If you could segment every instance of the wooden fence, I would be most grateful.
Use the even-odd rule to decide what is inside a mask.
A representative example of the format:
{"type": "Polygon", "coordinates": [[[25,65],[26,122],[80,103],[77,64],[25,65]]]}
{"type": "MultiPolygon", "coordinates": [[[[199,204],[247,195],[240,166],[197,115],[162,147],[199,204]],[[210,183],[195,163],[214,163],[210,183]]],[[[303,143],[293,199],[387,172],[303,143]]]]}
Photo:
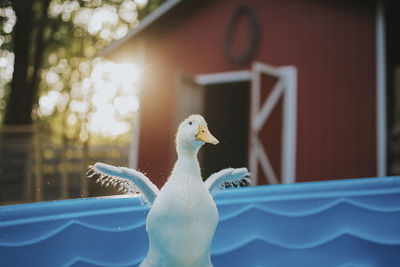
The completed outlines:
{"type": "Polygon", "coordinates": [[[88,146],[84,144],[55,144],[43,137],[38,129],[30,126],[0,127],[0,205],[15,203],[53,200],[115,194],[119,194],[115,188],[102,188],[85,176],[89,165],[97,161],[106,162],[110,164],[128,166],[129,146],[124,145],[106,146],[88,146]]]}

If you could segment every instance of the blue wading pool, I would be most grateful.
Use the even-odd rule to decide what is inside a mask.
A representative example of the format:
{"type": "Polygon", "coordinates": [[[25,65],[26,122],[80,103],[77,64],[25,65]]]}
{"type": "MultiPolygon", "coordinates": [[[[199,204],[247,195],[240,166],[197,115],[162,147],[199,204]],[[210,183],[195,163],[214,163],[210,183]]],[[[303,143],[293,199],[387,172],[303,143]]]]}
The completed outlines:
{"type": "MultiPolygon", "coordinates": [[[[326,267],[330,266],[391,267],[400,266],[400,178],[381,178],[379,179],[362,179],[307,183],[287,185],[264,186],[225,190],[216,194],[215,199],[219,209],[220,219],[212,245],[212,261],[215,266],[265,266],[280,267],[307,266],[326,267]]],[[[90,198],[15,205],[0,207],[0,266],[38,266],[42,267],[71,266],[137,266],[145,256],[148,248],[148,241],[145,229],[145,220],[149,209],[137,198],[90,198]]]]}

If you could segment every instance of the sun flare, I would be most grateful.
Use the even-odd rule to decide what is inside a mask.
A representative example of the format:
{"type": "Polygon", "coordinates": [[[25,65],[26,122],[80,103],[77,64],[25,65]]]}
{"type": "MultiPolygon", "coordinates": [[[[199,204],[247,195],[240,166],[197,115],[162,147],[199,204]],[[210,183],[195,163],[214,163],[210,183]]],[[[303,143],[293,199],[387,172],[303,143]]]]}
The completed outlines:
{"type": "Polygon", "coordinates": [[[73,84],[69,95],[63,92],[56,85],[60,82],[58,74],[51,70],[44,76],[53,87],[44,95],[39,98],[39,108],[38,112],[39,116],[50,116],[57,109],[61,111],[65,109],[65,105],[69,102],[68,110],[73,113],[68,116],[67,124],[71,126],[75,125],[78,118],[87,117],[88,121],[87,129],[91,134],[114,138],[126,133],[132,129],[132,123],[139,108],[139,84],[140,70],[136,65],[127,63],[120,64],[114,62],[97,59],[92,62],[92,68],[89,77],[73,84]]]}
{"type": "Polygon", "coordinates": [[[103,61],[95,66],[90,76],[93,83],[93,96],[91,100],[91,104],[95,109],[89,121],[89,131],[93,133],[99,133],[105,136],[115,137],[121,134],[128,132],[131,128],[131,124],[132,118],[139,108],[138,87],[139,69],[133,64],[124,63],[120,64],[108,61],[103,61]]]}

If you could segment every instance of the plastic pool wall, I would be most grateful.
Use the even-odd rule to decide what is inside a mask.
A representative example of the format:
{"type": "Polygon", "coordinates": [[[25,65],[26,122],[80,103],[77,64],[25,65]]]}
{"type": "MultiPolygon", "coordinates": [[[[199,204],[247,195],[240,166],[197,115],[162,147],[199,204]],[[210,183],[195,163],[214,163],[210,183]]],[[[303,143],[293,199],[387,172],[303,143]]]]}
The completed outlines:
{"type": "MultiPolygon", "coordinates": [[[[400,178],[395,177],[329,181],[286,185],[263,186],[224,190],[216,194],[214,198],[218,207],[220,219],[212,244],[211,255],[214,266],[271,266],[275,267],[296,266],[341,267],[348,266],[373,267],[393,267],[400,266],[400,178]]],[[[90,198],[4,206],[0,208],[0,266],[38,266],[42,267],[69,266],[138,266],[147,253],[148,241],[145,229],[145,221],[149,207],[143,206],[139,198],[129,198],[90,198]]]]}

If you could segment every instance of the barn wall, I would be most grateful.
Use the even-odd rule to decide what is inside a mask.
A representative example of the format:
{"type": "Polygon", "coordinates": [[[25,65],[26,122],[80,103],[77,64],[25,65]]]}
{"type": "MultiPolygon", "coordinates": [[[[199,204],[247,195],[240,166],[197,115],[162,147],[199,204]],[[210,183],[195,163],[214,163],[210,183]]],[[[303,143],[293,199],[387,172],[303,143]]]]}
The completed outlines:
{"type": "MultiPolygon", "coordinates": [[[[175,74],[178,69],[190,75],[247,69],[251,68],[251,63],[240,65],[229,62],[223,55],[223,41],[227,25],[236,7],[241,3],[247,3],[253,7],[258,17],[262,31],[260,45],[254,60],[277,66],[286,65],[295,65],[298,71],[297,146],[297,181],[303,181],[340,178],[375,176],[376,172],[375,97],[375,11],[373,3],[366,1],[271,0],[249,0],[245,1],[231,0],[196,3],[194,7],[187,4],[166,15],[139,37],[146,39],[146,70],[144,77],[139,159],[139,168],[147,172],[158,185],[162,185],[167,177],[175,159],[173,152],[175,129],[172,129],[175,113],[175,74]]],[[[243,47],[246,38],[235,38],[235,47],[243,47]]],[[[125,48],[133,49],[134,40],[125,44],[125,48]]],[[[238,35],[246,36],[245,28],[241,27],[238,35]]]]}

